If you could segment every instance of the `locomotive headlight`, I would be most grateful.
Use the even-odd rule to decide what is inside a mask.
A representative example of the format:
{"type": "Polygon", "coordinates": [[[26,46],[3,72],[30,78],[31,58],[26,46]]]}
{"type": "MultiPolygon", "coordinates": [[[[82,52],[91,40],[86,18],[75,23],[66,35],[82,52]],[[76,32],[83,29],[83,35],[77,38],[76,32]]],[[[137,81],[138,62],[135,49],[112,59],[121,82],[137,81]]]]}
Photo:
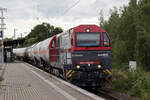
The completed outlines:
{"type": "Polygon", "coordinates": [[[86,32],[90,32],[90,29],[86,29],[86,32]]]}
{"type": "Polygon", "coordinates": [[[96,66],[100,69],[102,66],[100,65],[96,66]]]}
{"type": "Polygon", "coordinates": [[[78,69],[81,67],[78,65],[75,67],[78,69]]]}

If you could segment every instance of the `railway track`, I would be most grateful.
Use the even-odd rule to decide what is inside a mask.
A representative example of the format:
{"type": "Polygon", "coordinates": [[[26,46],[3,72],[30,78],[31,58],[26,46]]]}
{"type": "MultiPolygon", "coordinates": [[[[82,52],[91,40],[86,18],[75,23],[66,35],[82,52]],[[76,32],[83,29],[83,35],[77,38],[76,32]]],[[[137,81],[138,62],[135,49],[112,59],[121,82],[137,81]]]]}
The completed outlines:
{"type": "Polygon", "coordinates": [[[91,92],[97,95],[106,99],[107,100],[142,100],[140,99],[135,97],[131,97],[126,94],[119,92],[113,90],[108,88],[104,88],[100,89],[96,89],[98,90],[91,89],[93,90],[89,89],[86,89],[86,90],[91,92]]]}
{"type": "Polygon", "coordinates": [[[104,89],[100,89],[96,91],[98,91],[98,94],[96,94],[107,99],[108,100],[123,100],[119,98],[111,93],[109,92],[111,91],[105,91],[104,89]]]}
{"type": "Polygon", "coordinates": [[[82,88],[94,94],[104,98],[107,100],[124,100],[122,99],[121,99],[116,96],[109,93],[110,91],[107,92],[103,89],[96,89],[98,90],[94,89],[84,88],[82,88]]]}

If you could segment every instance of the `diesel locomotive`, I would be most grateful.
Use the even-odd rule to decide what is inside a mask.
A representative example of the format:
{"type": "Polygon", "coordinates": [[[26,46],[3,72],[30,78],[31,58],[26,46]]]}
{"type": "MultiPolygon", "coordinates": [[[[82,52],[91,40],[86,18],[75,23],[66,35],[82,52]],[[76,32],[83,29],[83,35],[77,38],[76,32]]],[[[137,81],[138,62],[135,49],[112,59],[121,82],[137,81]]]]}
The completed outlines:
{"type": "Polygon", "coordinates": [[[111,54],[112,56],[111,49],[111,45],[110,38],[108,34],[105,30],[98,26],[94,25],[80,25],[78,26],[70,29],[66,31],[56,35],[38,43],[32,45],[32,46],[24,48],[18,48],[13,50],[16,55],[20,58],[24,59],[24,60],[43,68],[47,70],[51,73],[55,73],[56,75],[61,77],[66,80],[70,81],[70,82],[79,86],[92,87],[104,87],[107,82],[111,80],[112,73],[111,72],[111,54]]]}

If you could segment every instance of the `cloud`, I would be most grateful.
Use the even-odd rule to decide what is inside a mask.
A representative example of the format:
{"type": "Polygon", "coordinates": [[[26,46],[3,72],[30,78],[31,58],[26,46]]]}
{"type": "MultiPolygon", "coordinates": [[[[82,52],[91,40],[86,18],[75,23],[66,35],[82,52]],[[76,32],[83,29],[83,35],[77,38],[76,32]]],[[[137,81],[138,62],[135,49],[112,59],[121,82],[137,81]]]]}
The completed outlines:
{"type": "Polygon", "coordinates": [[[61,17],[51,18],[42,18],[44,19],[40,18],[39,20],[34,19],[36,20],[29,19],[27,20],[20,19],[20,20],[9,21],[7,24],[7,32],[6,30],[5,34],[6,32],[5,37],[10,37],[10,38],[14,36],[14,29],[18,30],[16,32],[16,37],[20,37],[22,32],[23,36],[25,36],[28,34],[24,34],[25,32],[29,33],[34,26],[38,24],[40,24],[44,22],[47,22],[51,24],[52,25],[63,28],[65,30],[69,29],[70,28],[74,27],[80,24],[97,24],[98,26],[98,18],[96,17],[91,17],[90,19],[88,18],[84,18],[76,19],[76,20],[73,18],[69,16],[65,17],[61,17]]]}
{"type": "Polygon", "coordinates": [[[98,19],[100,10],[104,9],[103,10],[105,18],[108,18],[109,14],[109,9],[114,7],[115,6],[119,7],[128,4],[129,0],[1,0],[0,7],[3,7],[8,9],[7,13],[5,13],[6,18],[6,25],[7,29],[5,32],[5,36],[13,37],[13,29],[15,28],[19,29],[17,30],[18,34],[22,33],[27,32],[29,33],[30,31],[36,24],[44,22],[48,22],[53,25],[63,27],[61,28],[67,29],[71,27],[73,27],[80,24],[98,24],[98,19]]]}
{"type": "Polygon", "coordinates": [[[4,7],[8,9],[8,15],[9,19],[13,19],[11,20],[18,19],[26,19],[33,18],[33,19],[37,17],[52,17],[63,16],[67,16],[69,15],[73,17],[89,17],[97,16],[101,9],[105,10],[107,13],[109,9],[115,6],[119,6],[119,7],[124,4],[127,4],[129,0],[92,0],[8,0],[3,0],[0,5],[0,6],[3,5],[2,7],[4,7]]]}

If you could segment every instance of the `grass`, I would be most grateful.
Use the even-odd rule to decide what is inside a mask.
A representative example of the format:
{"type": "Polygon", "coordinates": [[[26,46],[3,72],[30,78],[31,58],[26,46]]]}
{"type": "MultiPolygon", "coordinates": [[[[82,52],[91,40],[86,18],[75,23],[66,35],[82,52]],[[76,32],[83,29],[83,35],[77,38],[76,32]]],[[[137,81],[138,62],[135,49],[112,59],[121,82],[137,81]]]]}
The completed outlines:
{"type": "Polygon", "coordinates": [[[128,70],[126,66],[128,65],[125,65],[120,67],[114,67],[112,70],[113,74],[112,83],[108,84],[108,87],[121,92],[126,93],[131,96],[136,97],[138,97],[142,99],[143,100],[150,100],[150,72],[146,72],[146,71],[140,68],[136,68],[138,69],[136,71],[132,71],[128,70]]]}

